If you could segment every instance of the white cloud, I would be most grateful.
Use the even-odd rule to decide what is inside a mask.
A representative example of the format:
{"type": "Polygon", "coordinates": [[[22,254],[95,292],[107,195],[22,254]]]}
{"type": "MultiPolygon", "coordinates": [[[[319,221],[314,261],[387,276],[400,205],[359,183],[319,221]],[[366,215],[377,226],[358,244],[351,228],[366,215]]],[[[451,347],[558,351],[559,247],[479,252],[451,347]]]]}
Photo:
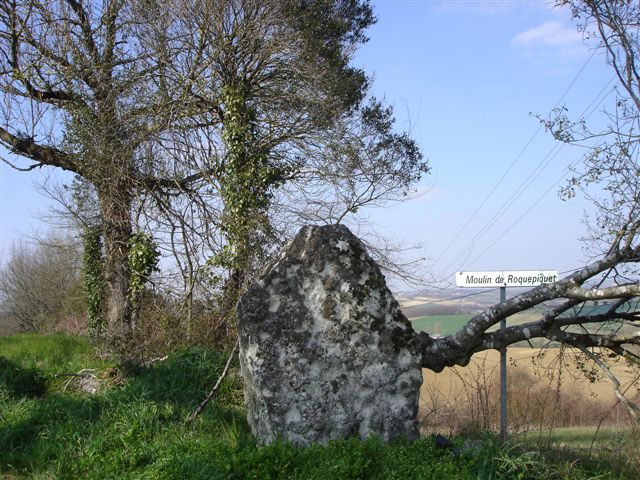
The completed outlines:
{"type": "Polygon", "coordinates": [[[584,41],[582,35],[575,27],[566,21],[556,20],[549,20],[534,27],[516,34],[512,37],[511,42],[512,47],[525,61],[546,74],[557,75],[563,75],[574,70],[576,60],[584,58],[589,52],[589,48],[584,41]]]}
{"type": "Polygon", "coordinates": [[[574,48],[582,45],[583,41],[581,33],[576,30],[575,27],[567,26],[558,21],[547,21],[547,22],[515,35],[512,40],[512,45],[520,47],[526,47],[530,48],[541,47],[557,47],[574,48]]]}

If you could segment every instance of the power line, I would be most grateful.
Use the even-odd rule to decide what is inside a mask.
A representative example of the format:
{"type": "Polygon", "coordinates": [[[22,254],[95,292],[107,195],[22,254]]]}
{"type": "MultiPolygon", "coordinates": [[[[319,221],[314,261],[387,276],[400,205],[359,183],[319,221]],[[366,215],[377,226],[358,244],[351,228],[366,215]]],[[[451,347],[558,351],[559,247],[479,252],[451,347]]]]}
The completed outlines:
{"type": "MultiPolygon", "coordinates": [[[[487,248],[472,261],[473,262],[477,261],[480,258],[486,253],[496,244],[516,225],[527,215],[558,185],[564,180],[568,172],[568,168],[565,168],[565,170],[558,180],[551,185],[543,194],[539,196],[537,200],[521,215],[514,221],[500,234],[498,238],[493,241],[487,248]]],[[[595,148],[595,144],[591,147],[591,148],[595,148]]],[[[574,269],[569,271],[575,271],[574,269]]]]}
{"type": "MultiPolygon", "coordinates": [[[[563,148],[565,144],[556,144],[530,174],[519,185],[491,218],[472,239],[467,245],[471,247],[487,233],[491,230],[491,229],[502,217],[520,197],[532,184],[541,174],[544,170],[563,148]]],[[[472,252],[472,247],[468,257],[472,252]]]]}
{"type": "Polygon", "coordinates": [[[537,199],[535,203],[533,204],[505,230],[484,250],[471,262],[477,261],[480,258],[486,253],[496,244],[516,225],[538,205],[547,194],[559,184],[565,178],[566,174],[563,173],[563,175],[537,199]]]}
{"type": "MultiPolygon", "coordinates": [[[[467,261],[473,250],[475,243],[486,234],[531,185],[541,174],[558,154],[566,144],[562,143],[558,143],[551,149],[513,192],[492,217],[468,243],[462,250],[463,251],[470,247],[470,252],[457,270],[460,270],[467,261]]],[[[600,105],[613,90],[609,87],[615,81],[615,76],[613,76],[583,111],[579,117],[579,121],[587,120],[600,105]]],[[[551,188],[559,183],[566,174],[565,172],[560,180],[554,183],[551,188]]],[[[446,266],[447,269],[456,261],[454,260],[446,266]]],[[[548,189],[543,195],[543,197],[548,194],[551,189],[548,189]]],[[[542,198],[540,198],[535,202],[534,206],[538,204],[542,198]]],[[[529,213],[534,207],[530,207],[525,214],[529,213]]]]}
{"type": "MultiPolygon", "coordinates": [[[[537,129],[517,155],[510,165],[478,207],[458,231],[451,242],[449,242],[446,248],[439,256],[435,263],[436,263],[449,251],[452,246],[458,239],[467,226],[470,224],[487,202],[490,199],[502,182],[515,166],[522,157],[525,152],[543,128],[542,124],[540,124],[537,129]]],[[[553,109],[557,108],[567,95],[582,74],[585,69],[594,57],[596,51],[595,48],[590,57],[587,59],[563,93],[554,105],[553,109]]]]}

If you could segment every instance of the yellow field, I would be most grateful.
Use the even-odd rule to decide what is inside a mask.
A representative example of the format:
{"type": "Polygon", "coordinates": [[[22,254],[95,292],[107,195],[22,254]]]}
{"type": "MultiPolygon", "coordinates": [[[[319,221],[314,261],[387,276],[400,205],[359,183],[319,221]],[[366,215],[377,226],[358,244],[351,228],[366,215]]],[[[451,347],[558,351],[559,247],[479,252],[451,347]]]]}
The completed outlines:
{"type": "MultiPolygon", "coordinates": [[[[614,401],[615,397],[611,382],[606,378],[602,378],[592,383],[576,370],[575,359],[572,354],[566,352],[562,360],[559,355],[560,349],[508,348],[507,353],[507,366],[508,376],[519,377],[524,373],[551,384],[555,389],[558,368],[562,365],[564,369],[561,387],[563,391],[578,390],[589,396],[614,401]],[[553,379],[548,378],[549,373],[557,373],[553,379]]],[[[475,355],[467,367],[446,368],[443,372],[438,373],[428,370],[423,370],[424,388],[438,386],[440,391],[448,392],[454,397],[458,396],[463,388],[463,384],[465,380],[469,382],[482,376],[488,379],[495,373],[495,378],[490,379],[497,381],[499,373],[499,352],[495,350],[489,350],[475,355]]],[[[638,379],[638,375],[633,373],[623,361],[612,366],[612,370],[621,382],[623,388],[638,379]]]]}
{"type": "MultiPolygon", "coordinates": [[[[620,408],[615,414],[609,414],[617,402],[611,382],[600,371],[592,383],[579,368],[583,360],[566,350],[562,357],[559,349],[508,348],[507,367],[509,391],[509,412],[510,424],[516,428],[525,428],[537,423],[551,422],[558,426],[568,426],[597,423],[598,419],[604,417],[609,421],[617,421],[625,416],[620,408]]],[[[498,419],[499,403],[499,352],[492,350],[475,355],[467,367],[446,368],[441,374],[424,369],[423,374],[424,381],[421,390],[421,415],[427,428],[456,430],[470,424],[494,429],[498,419]]],[[[640,383],[638,373],[633,371],[622,361],[610,367],[622,384],[622,389],[632,398],[640,392],[640,383]]],[[[593,365],[586,363],[581,368],[593,376],[593,365]]]]}
{"type": "Polygon", "coordinates": [[[406,297],[398,296],[397,300],[401,307],[401,308],[405,308],[423,304],[435,301],[438,299],[424,296],[412,297],[406,297]]]}

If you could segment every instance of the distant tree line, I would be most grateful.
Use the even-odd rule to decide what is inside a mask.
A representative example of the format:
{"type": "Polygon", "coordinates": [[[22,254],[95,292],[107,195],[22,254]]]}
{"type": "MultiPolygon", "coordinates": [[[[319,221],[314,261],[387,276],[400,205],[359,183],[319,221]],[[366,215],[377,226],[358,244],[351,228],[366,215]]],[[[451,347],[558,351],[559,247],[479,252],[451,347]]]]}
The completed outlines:
{"type": "Polygon", "coordinates": [[[45,332],[61,328],[81,333],[85,324],[85,301],[82,289],[81,274],[81,256],[78,244],[68,237],[56,236],[51,235],[34,244],[24,242],[15,244],[9,253],[9,258],[0,270],[0,313],[6,322],[16,326],[22,331],[45,332]]]}

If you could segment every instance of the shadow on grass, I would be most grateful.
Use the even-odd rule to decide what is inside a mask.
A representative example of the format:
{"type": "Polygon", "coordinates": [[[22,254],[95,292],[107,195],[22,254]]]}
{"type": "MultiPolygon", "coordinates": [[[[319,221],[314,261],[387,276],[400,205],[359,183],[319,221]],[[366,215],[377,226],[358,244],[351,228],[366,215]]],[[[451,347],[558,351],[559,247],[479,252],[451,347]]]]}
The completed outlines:
{"type": "MultiPolygon", "coordinates": [[[[235,402],[240,384],[234,376],[225,381],[217,399],[211,402],[194,425],[187,425],[183,422],[204,397],[215,381],[226,359],[225,354],[191,349],[176,354],[165,361],[146,368],[139,369],[121,382],[119,386],[108,388],[93,396],[81,393],[54,392],[21,399],[11,395],[0,402],[0,449],[0,472],[7,470],[14,473],[52,475],[56,477],[85,477],[101,472],[100,476],[116,475],[120,471],[134,471],[156,461],[157,454],[174,442],[197,435],[210,435],[218,441],[225,441],[225,427],[231,437],[238,435],[233,429],[239,430],[242,437],[248,430],[243,412],[235,402]]],[[[0,387],[12,392],[18,388],[14,380],[9,388],[4,380],[0,387]]],[[[22,371],[14,363],[8,362],[17,371],[22,371]]],[[[17,379],[17,373],[9,378],[17,379]]],[[[40,378],[33,372],[33,378],[40,378]]]]}
{"type": "MultiPolygon", "coordinates": [[[[126,372],[127,379],[120,392],[128,396],[144,398],[149,400],[161,402],[169,401],[181,406],[195,406],[207,393],[216,381],[228,356],[222,352],[209,351],[196,348],[190,348],[173,354],[166,360],[147,367],[134,368],[126,372]]],[[[228,402],[233,399],[229,398],[230,391],[241,387],[238,382],[232,382],[228,379],[218,395],[228,402]]],[[[116,389],[112,393],[119,393],[116,389]]]]}
{"type": "Polygon", "coordinates": [[[47,391],[47,382],[45,377],[39,370],[32,368],[25,368],[4,357],[0,357],[0,388],[4,387],[9,394],[16,398],[32,398],[41,397],[45,395],[47,391]]]}

